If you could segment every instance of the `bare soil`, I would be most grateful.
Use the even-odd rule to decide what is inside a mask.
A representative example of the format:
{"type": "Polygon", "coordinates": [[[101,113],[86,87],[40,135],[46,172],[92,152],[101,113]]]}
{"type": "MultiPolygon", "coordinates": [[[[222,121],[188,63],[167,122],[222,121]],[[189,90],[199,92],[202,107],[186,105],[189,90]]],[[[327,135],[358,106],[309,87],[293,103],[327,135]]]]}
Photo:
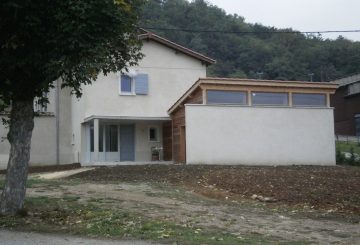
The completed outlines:
{"type": "Polygon", "coordinates": [[[128,166],[102,167],[73,176],[73,178],[79,178],[83,180],[101,182],[117,181],[130,182],[148,182],[169,183],[182,186],[208,197],[220,199],[237,200],[250,199],[254,194],[271,198],[277,202],[268,205],[278,206],[283,204],[287,206],[326,210],[331,213],[341,213],[358,216],[360,215],[360,167],[340,166],[329,167],[313,166],[281,166],[275,167],[225,166],[208,166],[204,165],[198,166],[168,165],[147,165],[143,166],[128,166]]]}
{"type": "MultiPolygon", "coordinates": [[[[80,163],[74,163],[72,164],[57,165],[49,166],[30,166],[28,172],[31,173],[37,173],[52,172],[69,170],[73,169],[77,169],[81,167],[80,163]]],[[[6,173],[6,169],[2,170],[0,170],[0,174],[4,174],[6,173]]]]}

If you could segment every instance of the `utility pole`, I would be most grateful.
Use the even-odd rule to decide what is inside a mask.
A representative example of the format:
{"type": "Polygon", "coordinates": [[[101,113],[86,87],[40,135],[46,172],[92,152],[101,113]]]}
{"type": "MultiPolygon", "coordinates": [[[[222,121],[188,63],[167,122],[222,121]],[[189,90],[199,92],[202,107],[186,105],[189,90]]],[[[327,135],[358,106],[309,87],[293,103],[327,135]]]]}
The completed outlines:
{"type": "Polygon", "coordinates": [[[311,74],[308,74],[310,78],[310,82],[314,81],[313,80],[314,73],[309,73],[311,74]]]}
{"type": "Polygon", "coordinates": [[[256,79],[260,79],[258,80],[262,79],[263,72],[256,72],[256,75],[259,77],[256,79]]]}

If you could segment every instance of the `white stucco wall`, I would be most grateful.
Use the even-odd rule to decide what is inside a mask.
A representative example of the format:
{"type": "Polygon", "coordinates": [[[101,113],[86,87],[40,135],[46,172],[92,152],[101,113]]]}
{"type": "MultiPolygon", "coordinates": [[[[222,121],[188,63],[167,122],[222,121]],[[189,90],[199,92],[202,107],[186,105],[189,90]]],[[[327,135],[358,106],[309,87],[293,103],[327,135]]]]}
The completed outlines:
{"type": "MultiPolygon", "coordinates": [[[[152,41],[144,41],[141,52],[146,56],[139,63],[138,67],[132,67],[139,73],[143,73],[148,74],[149,80],[149,91],[148,95],[125,96],[119,94],[119,76],[114,73],[109,74],[106,76],[100,74],[97,80],[91,85],[83,86],[83,95],[80,99],[72,98],[71,111],[71,116],[72,132],[73,138],[72,143],[73,155],[76,160],[79,157],[80,162],[85,164],[86,160],[86,145],[84,119],[91,116],[135,117],[169,117],[167,111],[173,103],[177,100],[201,77],[206,77],[206,66],[200,61],[181,53],[152,41]]],[[[136,155],[136,161],[140,161],[147,160],[149,155],[148,142],[144,142],[137,138],[136,142],[139,150],[136,155]]]]}
{"type": "MultiPolygon", "coordinates": [[[[34,130],[33,130],[31,147],[30,164],[31,166],[48,165],[56,165],[56,148],[55,125],[55,116],[43,116],[41,117],[35,117],[34,120],[34,130]]],[[[3,139],[0,143],[0,169],[6,169],[10,150],[10,146],[9,142],[5,139],[8,129],[6,128],[0,122],[0,137],[3,137],[3,139]]]]}
{"type": "Polygon", "coordinates": [[[188,164],[233,164],[256,165],[290,165],[294,164],[315,165],[335,165],[335,146],[333,112],[333,108],[291,108],[261,107],[218,106],[200,105],[186,105],[186,155],[188,164]]]}
{"type": "Polygon", "coordinates": [[[148,95],[142,95],[128,96],[119,94],[119,75],[112,73],[105,76],[100,74],[97,80],[90,86],[84,86],[83,91],[84,91],[83,102],[85,117],[96,115],[109,116],[153,117],[168,117],[167,111],[174,102],[189,89],[192,84],[201,77],[206,77],[206,66],[201,63],[201,61],[180,53],[176,53],[175,50],[166,47],[151,41],[145,41],[141,51],[145,56],[134,69],[139,73],[143,73],[148,74],[149,80],[149,91],[148,95]]]}

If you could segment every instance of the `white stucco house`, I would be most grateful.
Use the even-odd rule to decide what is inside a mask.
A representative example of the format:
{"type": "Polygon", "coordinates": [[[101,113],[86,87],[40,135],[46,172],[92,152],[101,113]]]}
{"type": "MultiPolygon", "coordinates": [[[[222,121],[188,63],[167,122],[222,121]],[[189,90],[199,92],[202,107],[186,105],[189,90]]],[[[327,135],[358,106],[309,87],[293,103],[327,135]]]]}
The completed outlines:
{"type": "MultiPolygon", "coordinates": [[[[216,62],[210,58],[151,33],[139,35],[143,42],[142,52],[145,56],[136,67],[131,67],[128,73],[113,73],[106,76],[100,74],[97,80],[91,85],[83,86],[83,95],[79,100],[71,95],[69,89],[60,89],[60,81],[55,81],[55,87],[48,95],[50,103],[44,108],[35,104],[36,117],[33,135],[30,165],[45,165],[68,164],[78,162],[85,166],[100,165],[147,163],[156,160],[192,164],[238,164],[261,165],[310,164],[335,165],[335,151],[333,110],[330,106],[330,95],[335,92],[337,85],[333,83],[326,83],[215,78],[206,78],[206,67],[216,62]]],[[[0,168],[6,168],[10,145],[3,139],[0,143],[0,168]]],[[[7,129],[0,124],[0,137],[6,138],[7,129]]]]}

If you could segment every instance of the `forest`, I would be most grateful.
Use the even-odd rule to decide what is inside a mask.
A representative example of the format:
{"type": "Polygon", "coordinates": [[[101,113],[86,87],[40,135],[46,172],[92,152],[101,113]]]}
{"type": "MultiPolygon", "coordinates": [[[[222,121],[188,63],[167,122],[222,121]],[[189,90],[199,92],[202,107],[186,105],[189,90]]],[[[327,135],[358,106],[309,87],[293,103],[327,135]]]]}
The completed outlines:
{"type": "Polygon", "coordinates": [[[340,36],[335,40],[325,39],[319,33],[304,34],[292,29],[280,29],[259,24],[247,23],[242,16],[228,14],[222,9],[203,0],[195,0],[190,2],[186,0],[149,0],[145,2],[140,20],[139,26],[143,28],[210,57],[216,59],[217,63],[209,67],[208,76],[264,79],[314,81],[332,81],[339,78],[360,73],[360,42],[352,41],[340,36]]]}

